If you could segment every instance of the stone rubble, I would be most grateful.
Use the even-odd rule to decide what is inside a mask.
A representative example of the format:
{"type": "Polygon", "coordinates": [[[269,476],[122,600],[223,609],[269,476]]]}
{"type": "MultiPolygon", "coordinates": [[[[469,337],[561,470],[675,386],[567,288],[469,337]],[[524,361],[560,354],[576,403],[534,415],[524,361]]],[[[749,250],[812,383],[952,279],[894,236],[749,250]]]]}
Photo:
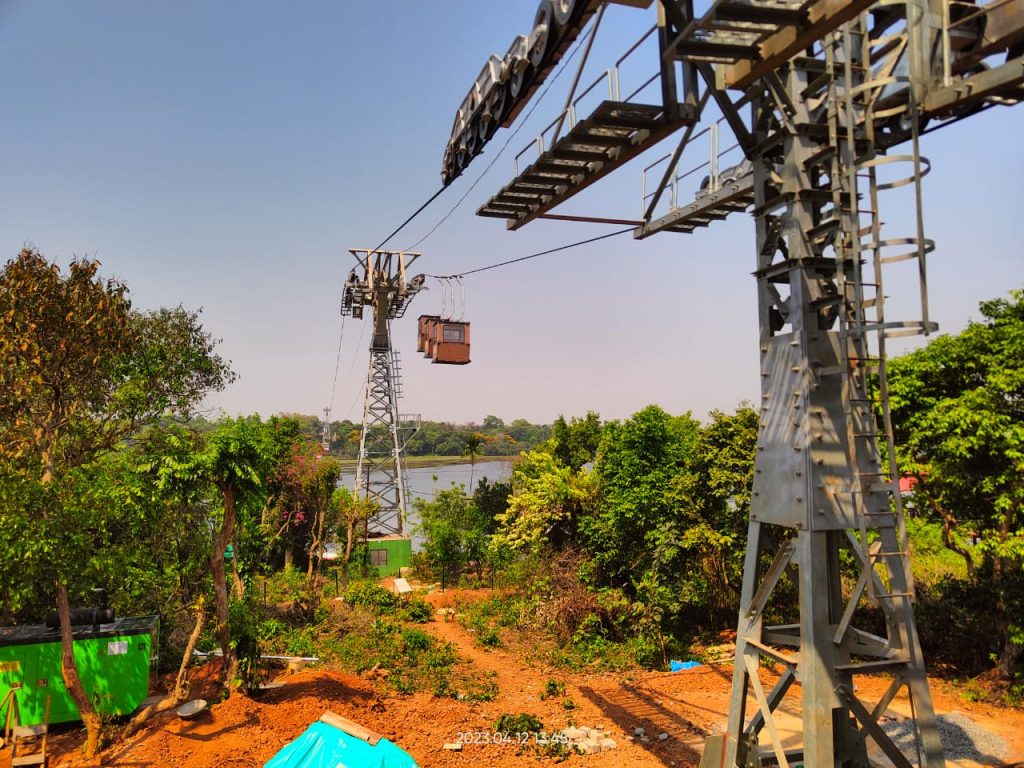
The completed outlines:
{"type": "Polygon", "coordinates": [[[598,754],[616,748],[617,744],[615,740],[602,733],[601,726],[594,728],[570,726],[557,733],[555,738],[564,741],[570,749],[584,755],[598,754]]]}

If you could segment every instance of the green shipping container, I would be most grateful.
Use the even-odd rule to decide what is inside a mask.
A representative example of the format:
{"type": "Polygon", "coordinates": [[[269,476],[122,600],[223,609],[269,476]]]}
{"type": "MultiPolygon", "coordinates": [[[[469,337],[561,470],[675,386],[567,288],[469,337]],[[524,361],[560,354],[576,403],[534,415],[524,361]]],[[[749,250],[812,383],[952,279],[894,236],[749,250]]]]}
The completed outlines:
{"type": "Polygon", "coordinates": [[[412,543],[410,538],[392,535],[369,539],[367,543],[369,561],[369,565],[376,569],[377,577],[398,576],[400,568],[408,567],[411,563],[412,543]]]}
{"type": "MultiPolygon", "coordinates": [[[[124,715],[133,712],[149,694],[150,673],[155,666],[159,624],[158,616],[124,618],[95,628],[88,626],[74,627],[74,657],[85,689],[101,713],[107,715],[124,715]]],[[[61,669],[61,645],[59,632],[40,625],[24,625],[15,627],[0,627],[0,702],[13,688],[17,700],[21,726],[37,725],[43,722],[47,695],[51,698],[50,723],[62,723],[80,719],[78,709],[64,685],[61,669]]]]}

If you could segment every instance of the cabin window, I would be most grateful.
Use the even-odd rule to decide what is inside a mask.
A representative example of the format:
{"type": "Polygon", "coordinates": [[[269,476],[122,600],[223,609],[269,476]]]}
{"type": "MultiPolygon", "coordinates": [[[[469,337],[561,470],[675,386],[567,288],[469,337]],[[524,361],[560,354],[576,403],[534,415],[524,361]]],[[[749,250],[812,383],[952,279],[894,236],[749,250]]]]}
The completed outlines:
{"type": "Polygon", "coordinates": [[[447,343],[464,343],[465,339],[465,330],[463,326],[457,325],[445,325],[443,329],[443,341],[447,343]]]}
{"type": "Polygon", "coordinates": [[[388,558],[387,559],[388,551],[385,549],[374,549],[369,551],[370,559],[370,565],[380,567],[386,567],[388,558]]]}

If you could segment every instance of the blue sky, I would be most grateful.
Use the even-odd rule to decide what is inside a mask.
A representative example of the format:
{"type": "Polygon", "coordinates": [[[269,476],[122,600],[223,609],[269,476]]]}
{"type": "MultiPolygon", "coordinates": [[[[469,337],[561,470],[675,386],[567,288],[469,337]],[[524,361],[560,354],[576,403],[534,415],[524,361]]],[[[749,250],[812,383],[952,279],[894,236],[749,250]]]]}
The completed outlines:
{"type": "MultiPolygon", "coordinates": [[[[439,186],[440,163],[454,112],[489,53],[501,51],[532,23],[535,0],[496,2],[186,2],[0,0],[0,251],[8,258],[29,242],[56,260],[92,255],[129,284],[137,306],[202,306],[204,321],[242,378],[211,402],[229,413],[320,412],[329,399],[338,340],[340,284],[354,262],[346,249],[375,245],[439,186]]],[[[473,364],[463,367],[430,365],[415,354],[415,315],[440,308],[437,286],[417,298],[407,318],[394,324],[395,343],[404,353],[404,410],[435,419],[480,421],[486,414],[543,421],[592,409],[607,417],[624,417],[650,402],[699,415],[758,396],[753,221],[742,215],[692,236],[664,234],[639,242],[623,237],[467,278],[467,318],[473,322],[473,364]]],[[[977,315],[977,303],[1024,284],[1020,182],[1024,175],[1024,109],[999,108],[924,137],[922,147],[933,163],[924,188],[927,233],[938,245],[928,264],[932,313],[949,332],[977,315]]],[[[422,245],[421,270],[434,274],[461,271],[607,232],[608,227],[547,221],[508,233],[500,221],[473,216],[477,207],[512,177],[512,156],[556,115],[572,72],[562,75],[492,169],[450,219],[422,245]]],[[[672,147],[672,139],[566,205],[565,212],[635,218],[640,210],[640,168],[672,147]]],[[[359,417],[368,338],[351,319],[345,328],[334,418],[359,417]]],[[[653,12],[609,9],[588,80],[653,23],[653,12]]],[[[510,134],[504,129],[452,188],[390,244],[405,248],[420,238],[470,185],[510,134]]],[[[906,205],[895,200],[883,215],[893,236],[914,231],[906,205]]],[[[893,283],[893,310],[902,308],[911,291],[893,283]]],[[[639,52],[636,72],[656,66],[639,52]]]]}

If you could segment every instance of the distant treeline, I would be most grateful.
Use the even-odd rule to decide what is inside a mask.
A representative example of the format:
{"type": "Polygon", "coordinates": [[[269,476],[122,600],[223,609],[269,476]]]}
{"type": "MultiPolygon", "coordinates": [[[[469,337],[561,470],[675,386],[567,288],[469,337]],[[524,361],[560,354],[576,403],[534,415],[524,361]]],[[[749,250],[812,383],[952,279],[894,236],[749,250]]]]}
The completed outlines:
{"type": "MultiPolygon", "coordinates": [[[[420,430],[410,437],[406,445],[406,456],[454,456],[467,455],[472,451],[475,455],[515,456],[524,451],[530,450],[552,436],[552,425],[538,425],[518,418],[507,425],[499,416],[487,415],[480,424],[473,422],[458,424],[447,422],[423,421],[420,430]]],[[[356,458],[358,454],[361,424],[347,420],[331,422],[330,439],[330,454],[342,458],[356,458]]],[[[296,414],[286,414],[299,422],[304,433],[318,441],[322,439],[324,421],[315,416],[296,414]]]]}

